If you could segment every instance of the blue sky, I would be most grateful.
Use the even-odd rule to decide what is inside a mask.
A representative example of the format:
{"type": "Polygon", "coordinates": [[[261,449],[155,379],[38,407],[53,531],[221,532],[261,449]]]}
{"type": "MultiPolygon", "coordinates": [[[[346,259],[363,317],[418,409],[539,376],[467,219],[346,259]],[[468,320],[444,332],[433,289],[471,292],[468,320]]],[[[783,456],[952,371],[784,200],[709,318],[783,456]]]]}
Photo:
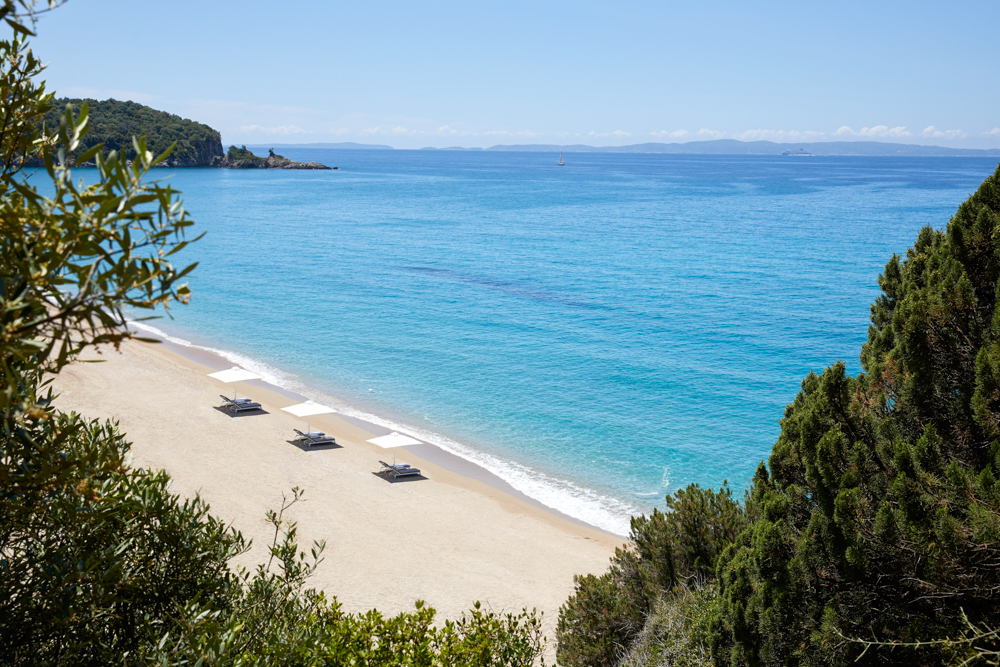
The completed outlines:
{"type": "Polygon", "coordinates": [[[74,0],[41,18],[32,48],[49,66],[46,79],[62,95],[129,99],[206,123],[222,132],[224,142],[253,144],[355,141],[407,148],[532,143],[581,143],[607,145],[719,138],[799,141],[868,139],[969,147],[1000,147],[1000,75],[995,64],[1000,2],[668,2],[509,1],[501,2],[319,2],[74,0]]]}

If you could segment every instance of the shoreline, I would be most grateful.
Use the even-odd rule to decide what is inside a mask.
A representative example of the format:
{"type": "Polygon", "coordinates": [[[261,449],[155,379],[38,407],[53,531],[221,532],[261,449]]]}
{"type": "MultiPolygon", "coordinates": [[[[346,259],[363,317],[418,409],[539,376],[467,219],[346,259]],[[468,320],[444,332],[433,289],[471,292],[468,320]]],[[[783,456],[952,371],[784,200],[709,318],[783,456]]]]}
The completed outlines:
{"type": "Polygon", "coordinates": [[[232,363],[218,356],[214,360],[195,349],[195,360],[166,345],[129,341],[117,352],[110,348],[86,354],[83,360],[105,363],[74,363],[56,377],[57,407],[89,418],[116,420],[132,445],[130,466],[165,470],[171,475],[171,491],[182,498],[203,497],[215,514],[254,542],[253,549],[234,560],[233,566],[251,569],[266,561],[273,530],[264,518],[294,486],[305,490],[305,499],[285,515],[298,524],[300,549],[306,550],[314,540],[327,540],[324,561],[307,586],[335,595],[346,611],[361,613],[375,608],[388,615],[410,610],[418,599],[436,609],[440,618],[457,618],[478,600],[495,611],[517,612],[524,608],[542,610],[544,634],[554,639],[558,609],[574,591],[573,576],[605,571],[615,550],[625,539],[556,512],[488,478],[489,473],[429,446],[399,448],[396,459],[421,469],[421,477],[393,482],[376,475],[379,460],[389,460],[393,453],[366,441],[389,430],[337,413],[312,417],[312,427],[334,436],[338,446],[307,448],[292,443],[293,429],[303,430],[305,421],[280,410],[301,400],[292,392],[258,381],[239,383],[237,392],[262,404],[263,412],[234,416],[218,408],[221,393],[231,395],[234,388],[206,375],[232,363]]]}
{"type": "MultiPolygon", "coordinates": [[[[601,532],[612,538],[626,540],[628,536],[617,534],[551,507],[517,489],[505,480],[483,466],[448,451],[432,443],[423,443],[394,448],[396,452],[404,451],[420,465],[432,464],[448,471],[494,488],[521,501],[553,514],[561,519],[601,532]]],[[[151,332],[143,332],[159,340],[164,348],[197,364],[213,371],[229,369],[233,366],[233,362],[220,355],[201,346],[183,345],[151,332]]],[[[333,414],[379,437],[393,432],[390,428],[338,411],[333,414]]],[[[241,387],[248,385],[272,391],[299,402],[306,402],[309,397],[260,379],[240,383],[241,387]]]]}
{"type": "Polygon", "coordinates": [[[394,414],[391,407],[367,405],[335,389],[318,389],[306,379],[249,355],[220,347],[206,346],[189,339],[187,332],[176,335],[145,323],[130,321],[128,325],[143,336],[156,339],[176,353],[216,370],[227,369],[237,365],[262,375],[264,379],[251,381],[251,385],[273,389],[299,401],[312,400],[333,407],[342,418],[357,421],[357,425],[369,428],[381,435],[396,431],[421,441],[421,458],[486,483],[564,518],[626,540],[629,533],[631,517],[643,512],[641,508],[615,496],[598,492],[571,480],[557,477],[502,455],[483,451],[440,432],[417,426],[404,414],[394,414]]]}

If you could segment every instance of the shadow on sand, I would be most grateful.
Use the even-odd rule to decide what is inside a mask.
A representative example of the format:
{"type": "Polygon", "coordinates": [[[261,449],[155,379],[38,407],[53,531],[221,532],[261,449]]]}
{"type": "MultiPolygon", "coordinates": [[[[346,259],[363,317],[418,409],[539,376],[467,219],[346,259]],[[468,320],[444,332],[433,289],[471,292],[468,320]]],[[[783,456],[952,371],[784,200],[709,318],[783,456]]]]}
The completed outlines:
{"type": "Polygon", "coordinates": [[[313,445],[311,446],[296,440],[288,440],[287,443],[296,447],[303,451],[309,452],[310,451],[318,451],[332,449],[339,449],[344,447],[342,445],[335,443],[329,443],[313,445]]]}
{"type": "Polygon", "coordinates": [[[219,406],[215,406],[214,409],[219,412],[231,418],[238,418],[262,415],[268,415],[269,413],[261,408],[251,411],[247,411],[239,413],[233,413],[224,407],[219,406]]]}
{"type": "Polygon", "coordinates": [[[401,483],[425,480],[429,479],[421,474],[404,476],[403,477],[391,478],[384,472],[373,472],[372,474],[390,483],[401,483]]]}

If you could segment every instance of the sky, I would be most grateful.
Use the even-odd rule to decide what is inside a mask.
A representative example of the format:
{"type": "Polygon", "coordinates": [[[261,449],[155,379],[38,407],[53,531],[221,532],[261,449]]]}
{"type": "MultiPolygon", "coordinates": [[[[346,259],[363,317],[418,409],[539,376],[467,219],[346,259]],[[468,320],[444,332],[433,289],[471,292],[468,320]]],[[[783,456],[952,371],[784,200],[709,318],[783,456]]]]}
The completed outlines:
{"type": "Polygon", "coordinates": [[[1000,71],[996,66],[996,29],[1000,22],[1000,2],[783,2],[657,1],[609,2],[537,0],[386,2],[215,0],[73,0],[40,17],[32,49],[47,66],[46,81],[61,96],[131,100],[208,124],[222,133],[224,143],[256,145],[349,141],[406,148],[538,143],[611,145],[723,138],[782,141],[874,140],[972,148],[1000,148],[1000,71]]]}

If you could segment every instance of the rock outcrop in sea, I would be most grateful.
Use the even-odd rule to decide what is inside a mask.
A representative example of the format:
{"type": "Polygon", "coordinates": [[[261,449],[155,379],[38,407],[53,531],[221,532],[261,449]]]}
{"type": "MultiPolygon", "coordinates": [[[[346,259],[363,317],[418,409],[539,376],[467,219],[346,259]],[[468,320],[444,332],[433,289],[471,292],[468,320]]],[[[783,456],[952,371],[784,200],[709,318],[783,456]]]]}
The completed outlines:
{"type": "Polygon", "coordinates": [[[273,149],[269,149],[269,155],[265,158],[255,155],[244,146],[240,148],[231,145],[225,156],[214,158],[209,165],[216,167],[239,169],[330,169],[332,168],[315,161],[303,162],[298,162],[274,153],[273,149]]]}
{"type": "Polygon", "coordinates": [[[195,147],[185,155],[175,157],[174,153],[165,160],[157,165],[159,167],[200,167],[213,165],[213,163],[224,158],[221,141],[215,142],[209,141],[200,146],[195,147]]]}

